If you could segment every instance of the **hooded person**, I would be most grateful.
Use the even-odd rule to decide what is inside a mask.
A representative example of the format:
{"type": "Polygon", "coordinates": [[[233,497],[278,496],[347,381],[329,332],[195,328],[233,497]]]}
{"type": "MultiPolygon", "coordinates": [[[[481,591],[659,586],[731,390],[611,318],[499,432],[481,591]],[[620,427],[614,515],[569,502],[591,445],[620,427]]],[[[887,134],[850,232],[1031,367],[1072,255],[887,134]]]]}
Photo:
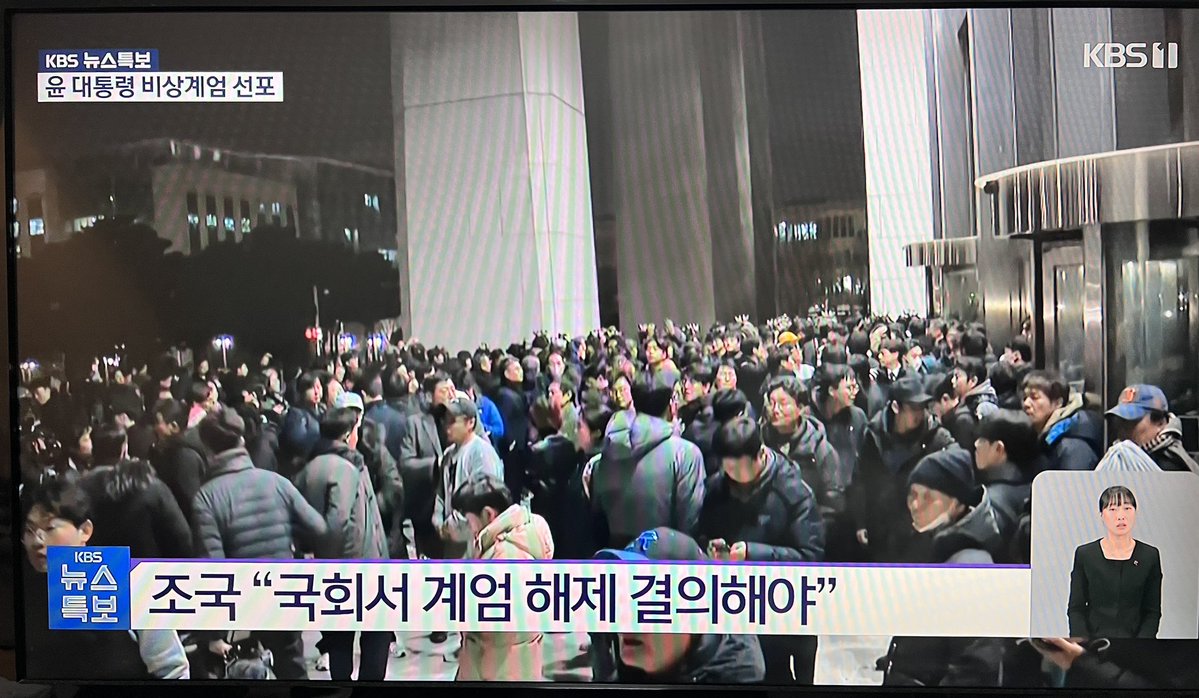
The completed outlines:
{"type": "Polygon", "coordinates": [[[954,369],[950,375],[957,403],[953,411],[953,421],[957,426],[957,430],[951,429],[961,446],[968,451],[973,450],[975,437],[978,423],[987,416],[996,412],[999,408],[997,396],[988,376],[986,367],[982,360],[975,357],[964,356],[957,359],[954,369]]]}
{"type": "Polygon", "coordinates": [[[1088,471],[1095,468],[1103,452],[1103,426],[1099,418],[1086,409],[1081,395],[1072,393],[1069,386],[1057,375],[1046,371],[1033,371],[1026,376],[1022,384],[1023,406],[1040,438],[1042,452],[1045,457],[1044,467],[1051,470],[1088,471]]]}
{"type": "MultiPolygon", "coordinates": [[[[739,685],[761,683],[765,677],[764,659],[758,638],[752,635],[653,633],[628,633],[624,634],[594,634],[590,652],[593,683],[677,684],[704,684],[739,685]]],[[[641,533],[624,549],[603,549],[595,557],[600,560],[631,561],[660,560],[702,562],[708,559],[694,539],[678,531],[663,526],[641,533]]]]}
{"type": "MultiPolygon", "coordinates": [[[[548,523],[516,501],[501,479],[493,475],[479,474],[459,486],[452,495],[451,503],[455,511],[464,517],[474,538],[474,557],[481,560],[511,561],[553,559],[554,543],[548,523]]],[[[537,681],[542,679],[543,657],[543,635],[539,631],[526,632],[463,632],[457,677],[457,681],[537,681]]]]}
{"type": "Polygon", "coordinates": [[[891,386],[891,399],[886,408],[870,421],[859,459],[858,470],[849,489],[850,514],[854,522],[857,538],[873,561],[890,562],[902,553],[912,535],[909,512],[906,504],[908,492],[907,479],[921,459],[954,443],[952,435],[933,418],[928,407],[933,398],[924,390],[919,377],[904,377],[891,386]]]}
{"type": "Polygon", "coordinates": [[[1127,387],[1121,393],[1117,405],[1106,412],[1117,438],[1129,440],[1141,447],[1161,470],[1199,473],[1199,464],[1190,455],[1182,444],[1181,421],[1169,411],[1169,404],[1163,391],[1156,386],[1140,384],[1127,387]]]}
{"type": "MultiPolygon", "coordinates": [[[[936,564],[989,564],[993,562],[992,553],[1001,543],[999,530],[983,488],[976,484],[971,455],[955,445],[923,457],[908,477],[910,524],[917,533],[914,547],[920,550],[909,561],[936,564]]],[[[995,638],[929,637],[894,637],[882,662],[884,686],[944,686],[999,687],[1003,685],[1003,663],[1006,641],[995,638]]]]}
{"type": "Polygon", "coordinates": [[[660,525],[691,533],[696,530],[704,496],[705,469],[703,455],[699,448],[676,433],[673,423],[675,416],[675,386],[665,374],[641,376],[632,389],[635,412],[618,412],[610,421],[600,461],[593,467],[591,479],[591,500],[594,508],[606,522],[609,548],[623,547],[641,532],[660,525]]]}

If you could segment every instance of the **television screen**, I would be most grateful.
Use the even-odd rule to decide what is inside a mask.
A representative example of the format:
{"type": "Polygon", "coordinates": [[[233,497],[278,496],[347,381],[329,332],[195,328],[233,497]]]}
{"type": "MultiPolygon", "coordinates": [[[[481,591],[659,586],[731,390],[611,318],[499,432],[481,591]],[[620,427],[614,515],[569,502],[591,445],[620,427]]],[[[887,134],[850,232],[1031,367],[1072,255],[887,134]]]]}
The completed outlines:
{"type": "Polygon", "coordinates": [[[405,12],[267,11],[10,12],[7,196],[14,441],[10,491],[21,678],[31,682],[222,680],[975,687],[1199,689],[1199,401],[1199,11],[1177,8],[854,9],[834,9],[405,12]]]}

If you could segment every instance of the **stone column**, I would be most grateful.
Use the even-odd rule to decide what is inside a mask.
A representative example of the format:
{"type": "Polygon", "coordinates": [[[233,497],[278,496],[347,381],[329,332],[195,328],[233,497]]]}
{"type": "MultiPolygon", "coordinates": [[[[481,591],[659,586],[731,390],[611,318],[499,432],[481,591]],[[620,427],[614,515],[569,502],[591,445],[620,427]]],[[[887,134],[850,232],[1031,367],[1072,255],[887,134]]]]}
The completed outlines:
{"type": "Polygon", "coordinates": [[[398,225],[397,239],[404,323],[411,336],[457,349],[488,342],[494,346],[529,337],[535,330],[581,334],[599,325],[588,161],[576,14],[570,13],[393,14],[392,31],[398,225]]]}
{"type": "Polygon", "coordinates": [[[858,22],[868,222],[870,280],[872,313],[896,315],[908,310],[927,315],[928,303],[924,269],[905,267],[904,245],[933,238],[936,212],[931,167],[930,121],[926,26],[921,10],[865,10],[857,12],[858,22]]]}
{"type": "Polygon", "coordinates": [[[610,17],[610,73],[611,77],[614,202],[622,328],[630,332],[643,322],[661,322],[664,318],[703,324],[756,310],[754,227],[756,178],[751,167],[750,114],[745,95],[757,85],[746,71],[761,66],[746,62],[745,38],[752,31],[752,19],[739,12],[713,13],[613,13],[610,17]]]}

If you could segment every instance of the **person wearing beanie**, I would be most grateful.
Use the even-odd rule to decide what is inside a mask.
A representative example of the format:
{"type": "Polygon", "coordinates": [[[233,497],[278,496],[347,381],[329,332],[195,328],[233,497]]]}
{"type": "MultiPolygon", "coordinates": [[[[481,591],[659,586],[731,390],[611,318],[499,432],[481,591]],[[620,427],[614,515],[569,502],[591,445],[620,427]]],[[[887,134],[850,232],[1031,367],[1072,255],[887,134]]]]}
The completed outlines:
{"type": "MultiPolygon", "coordinates": [[[[736,685],[761,683],[765,679],[764,660],[758,637],[754,635],[646,633],[604,634],[595,633],[592,637],[590,652],[593,683],[710,684],[736,685]]],[[[595,555],[596,560],[635,562],[648,560],[701,562],[710,559],[692,537],[668,527],[659,527],[639,534],[625,549],[602,549],[595,555]]]]}
{"type": "Polygon", "coordinates": [[[976,483],[973,459],[970,453],[954,445],[922,458],[908,477],[908,505],[912,528],[917,534],[903,561],[943,564],[992,564],[1002,542],[1000,531],[990,500],[985,495],[985,488],[976,483]]]}
{"type": "MultiPolygon", "coordinates": [[[[976,484],[971,454],[953,445],[921,459],[908,477],[909,489],[908,504],[912,528],[918,533],[905,561],[938,564],[992,564],[991,551],[1000,545],[999,530],[983,488],[976,484]]],[[[883,686],[952,686],[997,687],[1003,685],[1003,662],[1007,641],[996,638],[930,637],[894,637],[883,663],[883,686]]]]}

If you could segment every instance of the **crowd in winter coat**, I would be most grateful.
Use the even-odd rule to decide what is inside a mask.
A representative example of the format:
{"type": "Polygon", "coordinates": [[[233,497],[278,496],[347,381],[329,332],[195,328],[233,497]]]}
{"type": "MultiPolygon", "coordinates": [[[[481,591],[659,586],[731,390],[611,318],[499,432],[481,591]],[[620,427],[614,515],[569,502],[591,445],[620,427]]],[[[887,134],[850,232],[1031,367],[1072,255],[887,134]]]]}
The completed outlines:
{"type": "MultiPolygon", "coordinates": [[[[1027,563],[1031,479],[1043,470],[1093,470],[1104,452],[1102,417],[1055,376],[1030,371],[1016,341],[999,360],[980,327],[911,318],[899,323],[861,318],[811,320],[783,318],[758,326],[743,320],[712,328],[704,338],[696,328],[643,326],[635,339],[606,328],[575,340],[538,335],[529,343],[459,355],[398,339],[365,368],[359,356],[325,357],[316,369],[269,386],[269,363],[261,371],[193,372],[188,383],[177,379],[180,369],[167,360],[142,376],[143,388],[124,383],[105,400],[103,384],[87,386],[99,403],[76,405],[64,386],[37,394],[26,410],[25,444],[52,436],[63,439],[64,464],[42,462],[39,450],[23,451],[27,485],[36,486],[61,470],[82,470],[98,522],[93,544],[129,545],[134,557],[397,559],[416,554],[438,559],[526,560],[591,557],[600,548],[623,549],[661,526],[689,535],[710,556],[755,562],[918,562],[924,564],[1027,563]],[[953,449],[971,465],[957,475],[978,496],[964,497],[954,516],[932,529],[918,529],[910,493],[926,481],[918,472],[931,456],[953,449]],[[126,395],[155,395],[126,431],[128,464],[94,466],[75,428],[78,414],[136,414],[126,395]],[[975,445],[998,413],[1027,420],[1030,456],[973,466],[975,445]],[[485,475],[503,481],[516,503],[478,532],[455,506],[454,493],[485,475]],[[744,418],[757,425],[762,450],[751,482],[735,479],[721,430],[744,418]],[[809,393],[791,430],[777,427],[764,393],[774,378],[798,376],[809,393]],[[945,380],[964,358],[985,362],[989,375],[947,408],[924,389],[945,380]],[[246,416],[237,446],[214,450],[200,427],[228,412],[246,416]],[[838,404],[814,389],[822,369],[841,365],[852,394],[838,404]],[[349,409],[360,417],[352,440],[326,438],[327,421],[349,409]],[[1047,419],[1023,402],[1030,386],[1055,385],[1047,419]],[[450,428],[461,415],[447,406],[458,398],[471,401],[469,437],[450,428]],[[645,396],[656,390],[674,391],[668,406],[646,409],[645,396]],[[112,485],[141,472],[132,490],[112,485]],[[217,390],[220,400],[205,401],[205,385],[217,390]]],[[[1031,648],[1001,639],[896,637],[878,666],[890,685],[1040,685],[1037,670],[1018,670],[1031,648]]],[[[776,665],[815,653],[798,642],[723,635],[695,637],[671,681],[737,683],[781,676],[776,665]]],[[[544,640],[539,633],[464,633],[458,668],[460,680],[528,679],[540,669],[544,640]]],[[[1115,639],[1101,651],[1096,644],[1067,674],[1070,685],[1179,686],[1148,654],[1115,639]]],[[[1173,416],[1144,450],[1163,470],[1199,471],[1183,446],[1180,423],[1173,416]]],[[[657,681],[619,661],[619,639],[595,637],[592,654],[595,681],[657,681]]]]}

